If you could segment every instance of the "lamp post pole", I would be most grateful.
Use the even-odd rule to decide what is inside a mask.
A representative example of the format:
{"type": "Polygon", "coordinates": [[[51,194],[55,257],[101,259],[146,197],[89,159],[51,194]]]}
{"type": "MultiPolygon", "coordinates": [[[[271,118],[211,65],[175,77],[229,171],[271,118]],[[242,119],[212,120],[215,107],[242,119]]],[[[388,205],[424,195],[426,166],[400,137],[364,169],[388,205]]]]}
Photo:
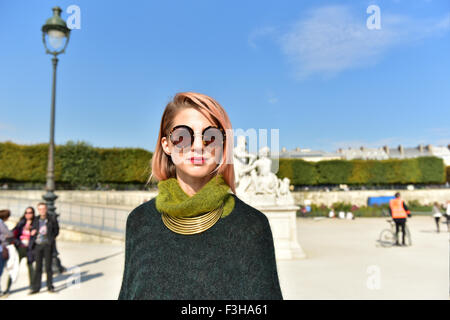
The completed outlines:
{"type": "Polygon", "coordinates": [[[52,62],[53,67],[52,92],[51,108],[50,131],[50,136],[48,156],[48,162],[46,180],[46,193],[42,196],[47,205],[47,211],[49,215],[56,215],[55,201],[57,197],[54,192],[55,190],[54,162],[55,146],[54,138],[55,134],[55,113],[56,91],[56,75],[58,60],[57,55],[64,53],[69,41],[70,31],[65,22],[60,15],[62,11],[60,7],[55,7],[52,9],[54,15],[46,21],[42,28],[42,39],[47,53],[53,55],[52,62]],[[56,50],[53,51],[49,50],[46,39],[47,34],[51,46],[56,50]],[[61,50],[63,38],[66,38],[65,44],[61,50]]]}
{"type": "MultiPolygon", "coordinates": [[[[56,212],[55,201],[57,197],[54,192],[55,188],[54,163],[55,145],[54,139],[55,133],[55,119],[56,85],[56,75],[58,60],[57,56],[62,53],[64,53],[69,41],[70,35],[70,30],[67,26],[66,22],[60,16],[62,11],[60,7],[57,6],[53,8],[53,16],[47,20],[45,24],[42,27],[42,40],[47,54],[53,55],[52,62],[53,67],[51,109],[50,130],[50,136],[48,156],[48,161],[46,181],[46,193],[42,196],[47,205],[47,214],[56,220],[57,216],[56,212]],[[47,40],[54,51],[48,49],[47,40]],[[62,43],[65,37],[65,44],[62,43]]],[[[52,244],[52,264],[62,273],[67,269],[61,265],[56,246],[56,240],[52,244]]]]}
{"type": "Polygon", "coordinates": [[[51,108],[50,131],[50,136],[48,156],[48,163],[46,180],[46,193],[43,197],[47,204],[48,214],[51,215],[56,215],[56,208],[54,204],[57,197],[54,192],[55,190],[54,165],[54,159],[55,145],[54,141],[55,129],[55,112],[56,90],[56,74],[58,59],[56,55],[52,58],[53,70],[52,95],[51,108]]]}

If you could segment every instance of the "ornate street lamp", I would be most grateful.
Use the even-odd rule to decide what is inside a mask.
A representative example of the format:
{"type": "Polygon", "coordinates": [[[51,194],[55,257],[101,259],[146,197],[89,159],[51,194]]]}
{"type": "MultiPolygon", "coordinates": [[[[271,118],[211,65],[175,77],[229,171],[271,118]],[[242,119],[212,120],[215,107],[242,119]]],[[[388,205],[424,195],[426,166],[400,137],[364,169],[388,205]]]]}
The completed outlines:
{"type": "Polygon", "coordinates": [[[49,18],[42,27],[42,36],[47,55],[52,53],[53,73],[52,96],[51,107],[50,141],[49,146],[46,189],[46,193],[43,197],[47,204],[49,215],[56,215],[54,203],[57,197],[54,193],[55,188],[54,173],[54,151],[55,147],[54,140],[55,116],[56,71],[58,60],[57,55],[64,53],[69,41],[70,34],[70,30],[67,26],[65,21],[60,16],[62,11],[60,7],[53,7],[53,17],[49,18]],[[49,44],[52,50],[49,50],[49,44]]]}

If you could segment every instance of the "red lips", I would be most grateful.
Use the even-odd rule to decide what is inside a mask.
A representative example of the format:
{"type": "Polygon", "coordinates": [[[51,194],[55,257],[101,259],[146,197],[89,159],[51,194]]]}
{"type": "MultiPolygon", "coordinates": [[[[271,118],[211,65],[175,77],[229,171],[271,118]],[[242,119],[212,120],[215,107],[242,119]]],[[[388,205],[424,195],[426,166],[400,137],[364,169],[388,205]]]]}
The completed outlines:
{"type": "Polygon", "coordinates": [[[190,159],[191,163],[202,164],[205,162],[205,158],[201,157],[191,157],[190,159]]]}

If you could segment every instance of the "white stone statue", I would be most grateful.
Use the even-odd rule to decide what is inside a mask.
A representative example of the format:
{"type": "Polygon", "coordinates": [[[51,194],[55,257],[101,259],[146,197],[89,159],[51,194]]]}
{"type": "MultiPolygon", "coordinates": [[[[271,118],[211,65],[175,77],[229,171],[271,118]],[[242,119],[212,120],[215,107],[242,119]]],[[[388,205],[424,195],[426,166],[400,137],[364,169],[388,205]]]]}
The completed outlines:
{"type": "Polygon", "coordinates": [[[237,147],[233,150],[235,174],[236,194],[249,203],[261,205],[294,205],[294,200],[289,188],[290,182],[289,178],[279,179],[271,170],[272,164],[272,160],[269,156],[271,150],[266,146],[260,149],[258,153],[259,157],[246,151],[246,141],[244,136],[238,136],[237,141],[237,147]]]}
{"type": "Polygon", "coordinates": [[[245,202],[258,209],[267,216],[270,224],[273,235],[276,255],[276,259],[296,259],[305,258],[306,256],[297,240],[296,213],[299,207],[295,205],[293,196],[290,191],[290,180],[287,178],[280,179],[271,171],[272,165],[272,160],[269,155],[271,150],[267,147],[259,149],[258,156],[250,153],[246,149],[246,141],[245,136],[237,136],[237,145],[233,150],[233,160],[235,172],[236,195],[245,202]]]}
{"type": "Polygon", "coordinates": [[[240,183],[241,179],[250,171],[248,168],[256,159],[256,155],[251,154],[247,152],[246,147],[246,141],[245,136],[237,136],[237,145],[233,151],[233,159],[235,175],[235,183],[236,187],[241,184],[241,188],[244,192],[248,186],[248,182],[240,183]]]}

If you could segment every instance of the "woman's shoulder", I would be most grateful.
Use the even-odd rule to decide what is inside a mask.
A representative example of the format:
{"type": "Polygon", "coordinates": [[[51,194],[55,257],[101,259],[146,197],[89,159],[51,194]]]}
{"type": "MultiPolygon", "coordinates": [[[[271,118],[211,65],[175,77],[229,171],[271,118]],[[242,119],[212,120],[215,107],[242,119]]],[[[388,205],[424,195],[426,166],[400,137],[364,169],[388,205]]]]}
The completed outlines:
{"type": "Polygon", "coordinates": [[[231,217],[238,220],[240,225],[244,228],[248,230],[249,228],[255,231],[265,231],[270,230],[269,220],[265,214],[258,209],[248,204],[242,200],[237,196],[234,193],[233,196],[235,199],[235,208],[233,209],[231,217]]]}
{"type": "Polygon", "coordinates": [[[135,224],[139,225],[143,223],[144,221],[148,221],[149,218],[153,217],[157,217],[156,213],[158,213],[156,209],[155,202],[156,198],[152,198],[152,199],[148,201],[143,203],[135,208],[131,211],[127,218],[127,225],[130,224],[135,224]],[[153,213],[155,214],[150,214],[153,213]]]}

